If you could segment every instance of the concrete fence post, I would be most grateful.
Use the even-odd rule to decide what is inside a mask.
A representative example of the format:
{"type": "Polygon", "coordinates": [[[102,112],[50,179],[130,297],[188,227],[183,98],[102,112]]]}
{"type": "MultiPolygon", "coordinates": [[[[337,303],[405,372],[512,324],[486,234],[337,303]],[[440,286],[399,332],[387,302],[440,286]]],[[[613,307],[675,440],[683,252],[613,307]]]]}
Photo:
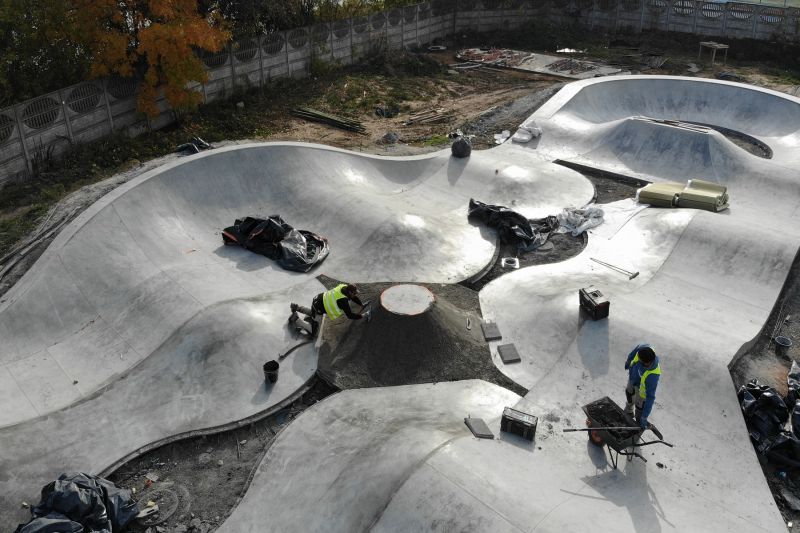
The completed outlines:
{"type": "Polygon", "coordinates": [[[641,0],[641,12],[639,29],[639,33],[642,33],[644,28],[644,21],[647,2],[649,0],[641,0]]]}
{"type": "Polygon", "coordinates": [[[335,62],[334,45],[334,37],[333,30],[334,24],[330,23],[328,26],[328,31],[329,35],[328,36],[330,48],[330,63],[332,66],[335,62]]]}
{"type": "Polygon", "coordinates": [[[58,97],[61,104],[62,112],[69,139],[71,144],[74,144],[74,139],[72,127],[68,116],[66,104],[63,97],[62,90],[58,90],[58,97]]]}
{"type": "Polygon", "coordinates": [[[290,44],[288,39],[289,33],[288,31],[284,31],[283,34],[284,39],[285,59],[287,72],[286,77],[291,79],[292,75],[289,55],[289,50],[290,44]]]}
{"type": "Polygon", "coordinates": [[[108,77],[103,86],[103,97],[109,123],[110,131],[113,135],[114,129],[114,122],[107,90],[108,82],[108,77]]]}
{"type": "Polygon", "coordinates": [[[350,43],[349,56],[349,64],[353,64],[356,59],[356,55],[354,48],[354,26],[353,22],[354,18],[352,16],[349,20],[349,39],[350,43]]]}
{"type": "Polygon", "coordinates": [[[722,37],[726,37],[727,26],[728,10],[728,5],[727,3],[723,5],[722,17],[721,30],[721,35],[722,37]]]}
{"type": "Polygon", "coordinates": [[[259,87],[261,91],[263,91],[264,81],[264,77],[263,58],[262,53],[263,39],[263,35],[259,35],[257,38],[258,50],[259,72],[259,87]]]}
{"type": "Polygon", "coordinates": [[[230,64],[230,69],[232,84],[232,95],[235,91],[237,85],[236,80],[235,59],[233,47],[234,48],[233,44],[227,45],[230,64]]]}
{"type": "Polygon", "coordinates": [[[670,31],[671,15],[673,7],[672,0],[668,0],[667,3],[667,10],[666,27],[666,31],[670,31]]]}
{"type": "Polygon", "coordinates": [[[16,122],[19,139],[22,147],[23,155],[25,159],[25,165],[29,175],[33,173],[33,170],[30,155],[23,130],[23,125],[21,120],[19,116],[19,106],[14,106],[13,109],[14,117],[16,122]]]}

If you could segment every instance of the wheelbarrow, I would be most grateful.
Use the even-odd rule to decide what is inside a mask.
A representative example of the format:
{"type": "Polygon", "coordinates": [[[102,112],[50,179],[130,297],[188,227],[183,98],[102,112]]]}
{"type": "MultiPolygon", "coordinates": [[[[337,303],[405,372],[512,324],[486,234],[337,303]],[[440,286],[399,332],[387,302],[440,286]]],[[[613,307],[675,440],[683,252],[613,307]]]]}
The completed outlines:
{"type": "Polygon", "coordinates": [[[648,461],[635,450],[644,446],[656,444],[662,444],[673,448],[673,445],[663,440],[663,436],[657,428],[651,424],[647,428],[656,435],[657,440],[643,442],[640,438],[645,430],[637,425],[635,421],[619,406],[607,396],[583,406],[582,408],[587,417],[587,428],[571,428],[563,429],[563,432],[587,431],[590,442],[597,446],[606,446],[613,468],[617,470],[619,454],[625,456],[629,462],[636,456],[646,463],[648,461]]]}

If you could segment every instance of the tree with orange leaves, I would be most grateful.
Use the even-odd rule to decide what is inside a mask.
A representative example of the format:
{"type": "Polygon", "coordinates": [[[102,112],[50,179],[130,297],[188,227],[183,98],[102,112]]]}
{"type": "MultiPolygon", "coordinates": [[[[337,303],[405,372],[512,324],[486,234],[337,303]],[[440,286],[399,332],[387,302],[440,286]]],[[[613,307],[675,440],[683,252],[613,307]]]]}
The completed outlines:
{"type": "Polygon", "coordinates": [[[162,91],[167,102],[175,109],[192,109],[203,99],[198,92],[188,88],[190,82],[207,82],[207,73],[195,50],[201,49],[215,52],[221,50],[231,36],[215,7],[204,7],[196,0],[72,0],[75,9],[71,12],[77,24],[69,26],[82,28],[81,39],[91,59],[91,75],[99,77],[114,75],[137,78],[141,83],[138,100],[138,108],[152,118],[159,114],[157,102],[162,91]]]}

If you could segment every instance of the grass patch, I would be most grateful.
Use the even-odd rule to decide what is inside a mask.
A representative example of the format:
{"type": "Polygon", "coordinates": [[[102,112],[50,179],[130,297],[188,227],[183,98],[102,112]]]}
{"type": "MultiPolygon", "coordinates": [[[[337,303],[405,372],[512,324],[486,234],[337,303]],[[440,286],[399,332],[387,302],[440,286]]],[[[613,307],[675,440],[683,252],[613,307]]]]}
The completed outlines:
{"type": "Polygon", "coordinates": [[[34,230],[41,219],[47,213],[49,206],[47,203],[40,203],[18,210],[14,215],[5,217],[0,223],[0,256],[4,256],[13,246],[17,242],[34,230]]]}
{"type": "Polygon", "coordinates": [[[439,146],[449,144],[450,141],[447,135],[432,135],[424,140],[422,143],[423,146],[439,146]]]}

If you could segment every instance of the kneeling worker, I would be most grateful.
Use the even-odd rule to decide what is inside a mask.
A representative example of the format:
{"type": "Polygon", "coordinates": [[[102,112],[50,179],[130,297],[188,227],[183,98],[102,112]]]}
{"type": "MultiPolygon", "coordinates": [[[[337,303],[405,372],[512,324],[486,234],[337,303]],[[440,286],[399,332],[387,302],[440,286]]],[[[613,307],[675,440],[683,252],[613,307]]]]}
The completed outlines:
{"type": "Polygon", "coordinates": [[[300,330],[304,331],[312,336],[316,336],[322,318],[326,313],[330,320],[335,320],[344,314],[351,320],[357,320],[365,318],[369,321],[371,314],[369,310],[363,313],[356,313],[351,310],[349,302],[352,301],[363,309],[365,305],[360,300],[357,287],[352,284],[340,284],[332,289],[316,295],[312,301],[311,308],[300,306],[294,303],[289,304],[292,313],[289,319],[289,324],[300,330]],[[298,312],[307,315],[304,320],[299,320],[298,312]]]}
{"type": "Polygon", "coordinates": [[[639,344],[631,351],[626,360],[625,369],[629,371],[628,383],[625,390],[627,401],[625,411],[629,416],[634,416],[634,404],[636,409],[635,418],[641,428],[647,429],[649,426],[648,421],[655,399],[655,395],[661,373],[659,358],[649,344],[639,344]]]}

